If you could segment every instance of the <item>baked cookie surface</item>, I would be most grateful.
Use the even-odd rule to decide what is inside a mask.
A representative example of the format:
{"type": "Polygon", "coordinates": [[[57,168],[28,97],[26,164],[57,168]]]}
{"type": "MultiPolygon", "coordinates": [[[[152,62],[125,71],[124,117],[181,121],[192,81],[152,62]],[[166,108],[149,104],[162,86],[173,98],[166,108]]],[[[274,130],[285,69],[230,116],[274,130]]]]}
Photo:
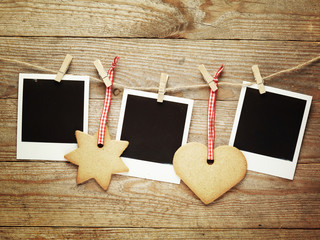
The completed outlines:
{"type": "Polygon", "coordinates": [[[234,147],[230,146],[220,146],[214,149],[214,161],[212,164],[208,164],[207,159],[207,146],[200,143],[192,142],[184,145],[177,150],[173,159],[173,166],[176,173],[182,180],[200,199],[204,204],[208,204],[212,202],[230,189],[242,180],[245,176],[247,168],[247,163],[245,158],[241,151],[234,147]]]}
{"type": "Polygon", "coordinates": [[[70,162],[76,165],[78,165],[77,184],[80,184],[92,178],[94,178],[101,187],[105,190],[107,190],[111,179],[111,175],[115,173],[128,172],[129,170],[123,162],[120,157],[120,156],[127,147],[129,143],[128,141],[121,141],[111,140],[108,130],[106,127],[105,132],[105,140],[104,145],[101,149],[97,145],[98,137],[98,133],[93,135],[89,135],[80,131],[76,131],[76,137],[78,144],[78,148],[75,150],[65,155],[65,158],[70,162]]]}

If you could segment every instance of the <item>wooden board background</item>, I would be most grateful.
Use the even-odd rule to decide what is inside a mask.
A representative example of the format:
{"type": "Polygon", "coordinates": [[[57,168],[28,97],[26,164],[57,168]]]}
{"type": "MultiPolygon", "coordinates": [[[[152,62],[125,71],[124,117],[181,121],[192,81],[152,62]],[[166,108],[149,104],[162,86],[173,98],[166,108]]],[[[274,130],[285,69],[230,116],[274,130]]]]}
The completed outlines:
{"type": "MultiPolygon", "coordinates": [[[[209,206],[204,206],[184,184],[177,185],[115,175],[106,193],[93,181],[78,186],[75,182],[77,168],[68,162],[24,161],[16,160],[17,86],[19,73],[43,73],[29,67],[0,60],[0,239],[53,239],[79,238],[96,239],[214,239],[274,239],[278,238],[297,239],[320,239],[320,62],[315,63],[295,73],[286,74],[268,81],[266,85],[312,95],[313,101],[294,180],[290,181],[250,171],[242,182],[209,206]]],[[[24,61],[54,70],[58,70],[66,53],[75,56],[68,73],[88,75],[98,77],[92,61],[99,57],[105,66],[109,66],[114,56],[119,55],[121,59],[116,70],[115,85],[108,123],[111,134],[115,136],[123,87],[153,88],[158,86],[160,73],[165,72],[170,75],[168,87],[196,85],[205,83],[197,69],[198,64],[205,64],[211,73],[215,72],[222,62],[226,67],[220,82],[226,81],[238,83],[244,80],[253,81],[251,70],[253,64],[259,64],[262,77],[297,65],[320,55],[320,2],[316,0],[261,1],[211,1],[133,0],[113,1],[97,0],[93,1],[79,0],[70,1],[38,0],[23,1],[13,0],[2,0],[0,4],[0,57],[24,61]]],[[[240,87],[220,86],[216,116],[216,146],[228,144],[238,99],[240,87]]],[[[206,144],[206,113],[208,94],[208,88],[179,91],[167,94],[196,99],[188,141],[197,141],[206,144]]],[[[94,133],[97,129],[104,96],[104,86],[102,81],[90,81],[89,132],[94,133]]]]}

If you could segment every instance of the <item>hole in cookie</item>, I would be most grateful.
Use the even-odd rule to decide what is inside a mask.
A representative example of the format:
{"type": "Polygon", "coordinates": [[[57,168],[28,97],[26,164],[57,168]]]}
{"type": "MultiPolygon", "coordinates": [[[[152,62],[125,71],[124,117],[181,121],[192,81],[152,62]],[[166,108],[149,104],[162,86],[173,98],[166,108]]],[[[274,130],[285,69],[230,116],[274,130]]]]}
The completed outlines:
{"type": "Polygon", "coordinates": [[[105,145],[102,144],[98,144],[98,147],[101,148],[105,145]]]}
{"type": "Polygon", "coordinates": [[[207,159],[207,163],[210,165],[212,165],[214,162],[213,158],[211,161],[211,159],[207,159]]]}

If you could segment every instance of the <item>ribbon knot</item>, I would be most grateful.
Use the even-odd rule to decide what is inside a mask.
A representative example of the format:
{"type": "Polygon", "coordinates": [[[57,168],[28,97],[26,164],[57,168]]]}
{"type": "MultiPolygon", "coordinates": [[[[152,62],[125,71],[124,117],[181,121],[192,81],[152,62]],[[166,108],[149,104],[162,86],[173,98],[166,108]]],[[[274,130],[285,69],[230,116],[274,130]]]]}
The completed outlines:
{"type": "Polygon", "coordinates": [[[116,56],[114,59],[114,60],[111,67],[113,70],[116,66],[116,65],[118,62],[120,58],[121,57],[116,56]]]}
{"type": "Polygon", "coordinates": [[[213,78],[216,80],[218,80],[219,75],[220,75],[224,68],[224,67],[225,66],[221,65],[217,72],[215,74],[213,78]]]}
{"type": "Polygon", "coordinates": [[[213,80],[216,84],[218,82],[218,78],[222,71],[223,71],[224,67],[222,64],[220,67],[213,77],[213,80]]]}

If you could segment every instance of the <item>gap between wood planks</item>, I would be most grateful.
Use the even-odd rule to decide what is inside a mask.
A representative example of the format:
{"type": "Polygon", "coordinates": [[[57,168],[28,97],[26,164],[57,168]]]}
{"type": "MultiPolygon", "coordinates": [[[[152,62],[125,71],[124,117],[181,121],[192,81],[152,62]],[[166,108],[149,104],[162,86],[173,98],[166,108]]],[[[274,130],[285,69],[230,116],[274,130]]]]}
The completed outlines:
{"type": "Polygon", "coordinates": [[[192,41],[242,41],[246,41],[251,42],[249,41],[268,42],[289,42],[310,43],[320,43],[320,41],[314,40],[299,40],[291,39],[287,40],[275,39],[260,39],[254,38],[256,39],[238,38],[233,39],[219,38],[212,38],[196,39],[184,38],[166,37],[162,38],[156,37],[118,37],[92,36],[71,36],[49,35],[31,35],[33,36],[23,35],[20,36],[16,35],[0,35],[0,38],[11,38],[9,37],[16,38],[77,38],[82,39],[80,38],[87,39],[126,39],[131,40],[135,39],[156,40],[168,40],[173,39],[171,40],[192,41]]]}
{"type": "Polygon", "coordinates": [[[163,230],[167,229],[174,230],[190,230],[209,231],[213,230],[217,231],[222,230],[231,230],[229,231],[236,230],[311,230],[320,230],[320,228],[286,228],[281,226],[278,228],[265,228],[260,225],[262,224],[259,224],[257,228],[224,228],[218,227],[220,228],[208,228],[190,227],[186,228],[186,227],[179,228],[175,227],[132,227],[115,226],[111,227],[105,226],[71,226],[73,225],[67,226],[54,226],[46,225],[40,226],[42,225],[32,226],[33,225],[27,226],[16,226],[8,225],[10,226],[2,225],[0,227],[0,231],[1,229],[2,228],[43,228],[64,229],[70,228],[85,229],[104,229],[108,230],[125,229],[156,229],[163,230]]]}

